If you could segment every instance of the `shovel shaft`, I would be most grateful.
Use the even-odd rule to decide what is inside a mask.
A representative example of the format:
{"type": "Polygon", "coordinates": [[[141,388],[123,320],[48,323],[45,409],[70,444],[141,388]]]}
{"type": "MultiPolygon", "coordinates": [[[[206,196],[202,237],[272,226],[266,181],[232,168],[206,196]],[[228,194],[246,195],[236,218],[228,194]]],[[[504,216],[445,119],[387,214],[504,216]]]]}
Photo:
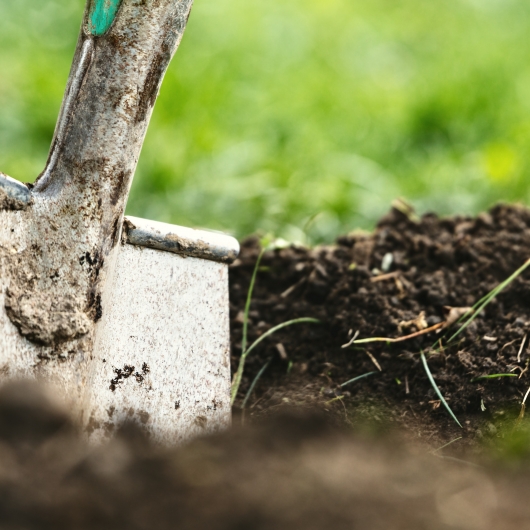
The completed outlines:
{"type": "Polygon", "coordinates": [[[61,195],[72,204],[80,203],[97,213],[107,217],[123,208],[161,82],[168,65],[181,39],[191,7],[191,0],[162,0],[158,1],[118,0],[93,0],[88,2],[71,72],[46,169],[36,183],[34,192],[54,196],[61,195]],[[95,194],[98,200],[93,205],[95,194]]]}
{"type": "Polygon", "coordinates": [[[181,39],[191,8],[191,0],[88,0],[70,75],[46,167],[37,180],[31,194],[31,206],[24,212],[27,219],[26,248],[30,249],[22,259],[29,270],[19,271],[21,261],[7,269],[14,271],[5,303],[10,317],[23,335],[44,344],[56,344],[89,334],[101,313],[101,293],[103,284],[113,261],[113,250],[119,241],[126,201],[154,104],[166,69],[181,39]]]}

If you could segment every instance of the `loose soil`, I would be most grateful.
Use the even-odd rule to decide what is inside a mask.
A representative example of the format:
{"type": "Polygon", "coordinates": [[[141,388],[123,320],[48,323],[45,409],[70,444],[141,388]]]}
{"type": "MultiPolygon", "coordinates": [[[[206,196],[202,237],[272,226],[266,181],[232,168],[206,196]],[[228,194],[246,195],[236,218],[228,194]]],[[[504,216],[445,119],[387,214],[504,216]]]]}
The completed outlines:
{"type": "MultiPolygon", "coordinates": [[[[319,406],[344,423],[395,426],[436,446],[462,435],[459,447],[476,447],[479,440],[499,436],[503,428],[514,426],[530,381],[528,373],[530,332],[530,271],[525,271],[488,305],[454,342],[446,344],[451,331],[434,332],[394,344],[383,342],[341,348],[358,332],[358,338],[381,337],[395,338],[410,334],[422,326],[411,323],[424,313],[423,327],[444,321],[449,308],[470,307],[515,271],[530,257],[530,210],[519,206],[499,205],[477,217],[442,218],[430,213],[417,220],[395,208],[382,218],[373,233],[354,232],[338,238],[335,244],[311,249],[297,245],[265,252],[259,269],[251,305],[248,332],[250,344],[270,328],[288,320],[303,317],[316,317],[322,324],[301,324],[283,329],[266,340],[249,355],[236,405],[237,410],[259,371],[270,361],[246,406],[245,417],[255,418],[285,406],[319,406]],[[419,354],[423,351],[427,355],[429,367],[443,396],[461,423],[463,430],[451,419],[429,381],[419,354]],[[479,376],[514,373],[517,377],[475,380],[479,376]],[[367,377],[341,388],[347,380],[374,371],[367,377]]],[[[257,237],[244,240],[240,257],[230,268],[230,286],[233,370],[237,368],[241,350],[243,313],[250,280],[260,249],[257,237]]]]}
{"type": "MultiPolygon", "coordinates": [[[[526,370],[529,352],[525,339],[530,323],[529,271],[522,274],[484,310],[453,345],[443,331],[392,344],[382,343],[342,348],[358,330],[360,338],[379,336],[399,337],[444,320],[445,309],[472,305],[522,265],[530,255],[530,210],[502,205],[476,218],[441,219],[429,214],[417,222],[394,209],[382,220],[373,234],[357,233],[339,238],[334,246],[312,249],[293,247],[266,252],[260,267],[250,313],[249,339],[254,341],[273,326],[298,317],[317,317],[321,323],[291,326],[264,340],[249,356],[235,410],[241,410],[243,400],[260,370],[267,367],[233,429],[190,442],[186,447],[164,448],[152,443],[138,425],[125,424],[111,441],[97,448],[87,446],[71,417],[46,390],[29,382],[10,383],[0,388],[0,527],[12,529],[145,530],[196,529],[319,530],[326,529],[481,530],[529,528],[530,424],[527,419],[517,422],[522,400],[530,382],[526,370]],[[440,404],[419,357],[423,350],[441,391],[464,427],[458,427],[440,404]],[[472,381],[479,376],[515,372],[519,377],[472,381]],[[344,387],[342,383],[371,371],[377,372],[344,387]]],[[[257,239],[248,239],[231,271],[231,303],[234,371],[240,356],[243,312],[249,283],[260,250],[257,239]]]]}
{"type": "Polygon", "coordinates": [[[88,447],[76,431],[69,414],[33,383],[5,385],[0,391],[0,528],[16,530],[245,530],[384,530],[519,530],[529,528],[530,507],[527,501],[530,476],[528,465],[517,469],[495,465],[483,467],[430,454],[424,444],[404,444],[394,437],[376,439],[338,429],[329,422],[330,415],[301,414],[279,415],[192,442],[186,447],[162,448],[150,443],[138,426],[126,423],[112,440],[100,447],[88,447]]]}

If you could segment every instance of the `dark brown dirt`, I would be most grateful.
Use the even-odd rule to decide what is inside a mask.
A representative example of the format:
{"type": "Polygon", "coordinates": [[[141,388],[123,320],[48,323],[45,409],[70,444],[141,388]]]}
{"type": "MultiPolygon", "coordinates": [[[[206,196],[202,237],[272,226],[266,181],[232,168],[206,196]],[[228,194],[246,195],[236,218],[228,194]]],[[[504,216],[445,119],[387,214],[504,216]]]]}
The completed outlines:
{"type": "Polygon", "coordinates": [[[395,437],[382,440],[344,432],[330,425],[329,416],[294,413],[269,418],[251,427],[238,428],[193,442],[186,447],[165,449],[154,446],[135,425],[124,425],[116,437],[104,446],[89,449],[78,436],[68,415],[34,384],[5,385],[0,391],[0,528],[8,530],[303,530],[380,530],[384,529],[409,530],[522,530],[529,528],[530,508],[527,499],[530,477],[528,466],[519,466],[518,470],[490,465],[483,467],[430,454],[424,445],[404,443],[395,437]]]}
{"type": "MultiPolygon", "coordinates": [[[[529,352],[527,340],[518,361],[517,356],[524,338],[530,331],[530,271],[526,271],[505,289],[452,344],[447,344],[448,334],[435,332],[393,345],[384,342],[341,348],[357,330],[360,337],[399,337],[418,330],[414,325],[404,326],[424,312],[428,326],[445,320],[447,307],[470,307],[522,265],[530,256],[530,211],[524,207],[500,205],[475,218],[465,217],[441,218],[429,213],[416,222],[394,208],[380,221],[374,233],[353,233],[339,238],[334,245],[315,248],[290,247],[266,252],[259,268],[250,314],[249,331],[250,343],[273,326],[298,317],[316,317],[322,324],[303,324],[287,328],[270,337],[249,355],[236,407],[240,405],[258,371],[271,360],[248,403],[245,415],[257,417],[284,405],[317,405],[336,414],[340,421],[356,424],[366,419],[383,426],[396,425],[405,429],[414,437],[429,439],[435,444],[463,435],[463,445],[497,434],[500,424],[512,425],[520,410],[523,397],[530,384],[528,372],[529,352]],[[419,352],[427,352],[429,366],[441,391],[464,428],[460,429],[449,416],[429,383],[419,352]],[[390,278],[376,282],[384,260],[391,258],[390,278]],[[377,373],[342,388],[340,384],[372,370],[377,373]],[[522,376],[473,381],[477,377],[500,373],[522,376]],[[435,352],[432,345],[442,339],[442,351],[435,352]]],[[[244,241],[240,258],[231,266],[230,277],[233,369],[237,367],[241,346],[243,310],[251,276],[260,249],[257,238],[244,241]]]]}
{"type": "MultiPolygon", "coordinates": [[[[525,370],[529,352],[526,345],[517,357],[530,322],[529,271],[521,275],[480,315],[453,346],[436,333],[395,344],[378,343],[355,348],[340,348],[357,329],[361,338],[373,336],[397,337],[412,331],[399,323],[416,319],[422,310],[429,325],[445,319],[444,306],[468,307],[516,270],[530,255],[530,210],[502,205],[476,219],[460,218],[444,220],[430,215],[416,223],[395,210],[382,220],[374,234],[354,234],[340,238],[335,246],[314,249],[292,248],[267,252],[259,270],[248,333],[252,342],[272,326],[296,317],[318,317],[322,323],[292,326],[269,338],[250,354],[236,411],[259,370],[271,359],[244,414],[253,421],[224,433],[193,441],[187,447],[163,449],[152,444],[138,425],[123,425],[115,438],[103,447],[87,448],[70,417],[47,393],[32,383],[12,383],[0,388],[0,528],[16,530],[115,530],[193,530],[295,530],[354,529],[453,530],[529,529],[530,509],[527,499],[530,485],[530,420],[516,421],[530,377],[471,381],[482,375],[525,370]],[[429,364],[441,390],[465,428],[460,429],[439,404],[418,357],[423,349],[429,356],[429,364]],[[392,254],[391,278],[375,281],[385,255],[392,254]],[[339,384],[370,371],[377,373],[344,387],[339,384]],[[365,425],[385,431],[385,437],[363,431],[365,425]],[[430,348],[442,338],[443,353],[430,348]]],[[[233,360],[237,365],[241,338],[241,316],[250,278],[259,250],[256,239],[246,241],[240,259],[231,268],[233,360]]]]}

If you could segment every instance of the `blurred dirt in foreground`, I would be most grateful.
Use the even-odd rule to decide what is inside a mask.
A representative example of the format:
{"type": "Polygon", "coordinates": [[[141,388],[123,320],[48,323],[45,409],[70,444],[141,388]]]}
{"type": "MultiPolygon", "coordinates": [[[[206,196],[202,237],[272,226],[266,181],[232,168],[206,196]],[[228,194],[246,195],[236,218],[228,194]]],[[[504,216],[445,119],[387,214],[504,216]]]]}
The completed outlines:
{"type": "Polygon", "coordinates": [[[285,412],[249,427],[238,427],[226,433],[194,441],[185,447],[165,449],[153,446],[135,425],[124,425],[116,438],[103,447],[88,448],[76,431],[69,417],[41,388],[29,383],[16,383],[0,388],[0,529],[146,529],[313,529],[520,529],[530,527],[530,508],[527,502],[530,474],[522,471],[516,473],[435,456],[424,446],[403,444],[397,437],[379,440],[338,430],[318,413],[285,412]]]}

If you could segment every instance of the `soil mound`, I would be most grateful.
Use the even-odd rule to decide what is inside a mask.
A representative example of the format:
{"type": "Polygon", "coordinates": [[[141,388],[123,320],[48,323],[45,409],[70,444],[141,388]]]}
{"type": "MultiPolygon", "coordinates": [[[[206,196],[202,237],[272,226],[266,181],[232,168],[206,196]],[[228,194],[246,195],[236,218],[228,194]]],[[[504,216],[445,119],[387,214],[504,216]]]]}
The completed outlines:
{"type": "MultiPolygon", "coordinates": [[[[430,213],[417,220],[412,213],[393,209],[379,223],[374,233],[354,233],[338,238],[335,244],[312,249],[294,246],[265,252],[259,269],[249,316],[249,344],[273,326],[300,317],[318,317],[320,325],[304,324],[288,327],[267,339],[249,355],[238,399],[239,406],[259,371],[269,362],[247,404],[246,416],[260,416],[285,405],[319,404],[325,410],[334,411],[340,421],[354,424],[366,418],[377,424],[404,426],[412,435],[430,439],[436,444],[462,435],[468,441],[498,435],[502,425],[512,425],[520,411],[523,398],[529,387],[530,271],[523,272],[477,316],[457,338],[448,344],[447,338],[456,327],[394,343],[378,342],[342,348],[358,332],[358,338],[381,337],[394,338],[403,337],[445,321],[448,314],[473,305],[525,263],[530,256],[530,210],[517,206],[499,205],[477,217],[440,218],[430,213]],[[463,430],[450,418],[428,378],[420,355],[422,350],[441,393],[461,423],[463,430]],[[376,373],[342,387],[342,383],[370,372],[376,373]]],[[[260,250],[257,238],[244,241],[240,257],[230,269],[230,287],[233,367],[235,371],[241,351],[243,310],[251,276],[260,250]]]]}

